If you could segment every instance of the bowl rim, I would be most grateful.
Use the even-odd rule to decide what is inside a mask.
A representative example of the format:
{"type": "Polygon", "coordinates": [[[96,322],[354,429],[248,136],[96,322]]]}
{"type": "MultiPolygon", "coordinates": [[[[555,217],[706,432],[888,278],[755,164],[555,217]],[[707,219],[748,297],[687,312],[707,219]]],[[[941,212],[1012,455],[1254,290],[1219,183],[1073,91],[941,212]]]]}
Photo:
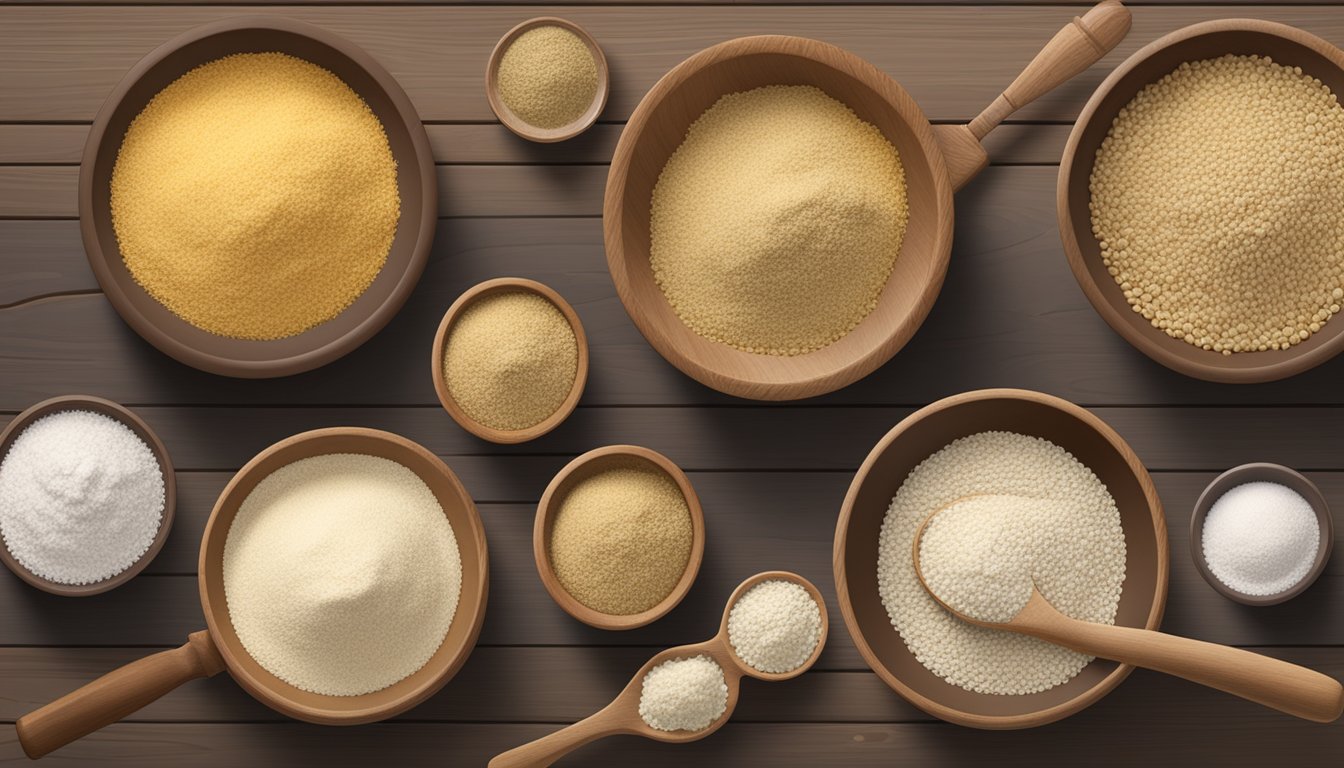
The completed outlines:
{"type": "Polygon", "coordinates": [[[589,370],[589,352],[586,335],[577,312],[557,291],[538,281],[516,277],[502,277],[483,281],[463,292],[446,311],[435,334],[431,358],[431,373],[436,394],[441,405],[461,427],[477,437],[498,444],[517,444],[538,438],[552,431],[567,419],[575,409],[585,389],[589,370]],[[466,413],[448,390],[443,372],[445,347],[452,327],[464,311],[477,300],[492,294],[511,292],[519,291],[541,296],[558,309],[568,322],[576,339],[578,356],[575,379],[569,393],[556,411],[537,424],[518,430],[497,429],[481,423],[466,413]]]}
{"type": "Polygon", "coordinates": [[[113,401],[90,395],[65,395],[47,399],[34,404],[13,418],[0,434],[0,464],[6,458],[13,443],[32,423],[45,416],[68,411],[91,411],[113,419],[130,429],[148,446],[158,462],[164,485],[164,504],[157,532],[149,547],[135,562],[119,573],[99,581],[80,585],[64,584],[47,579],[34,573],[20,563],[0,537],[0,561],[24,582],[45,592],[66,597],[85,597],[104,593],[124,584],[142,572],[164,547],[173,526],[177,494],[174,468],[165,444],[141,417],[129,409],[113,401]]]}
{"type": "Polygon", "coordinates": [[[532,541],[535,564],[543,585],[556,604],[575,619],[599,629],[622,631],[645,626],[664,616],[681,602],[694,584],[702,564],[706,537],[702,505],[686,473],[666,456],[649,448],[625,444],[616,444],[593,449],[571,460],[551,480],[538,503],[534,521],[532,541]],[[556,576],[550,560],[548,533],[559,507],[559,496],[575,472],[595,462],[634,459],[652,464],[676,482],[687,504],[692,526],[691,550],[683,574],[670,593],[654,606],[640,613],[625,615],[608,614],[589,607],[580,602],[567,591],[556,576]]]}
{"type": "MultiPolygon", "coordinates": [[[[489,587],[489,558],[484,526],[474,501],[452,469],[434,453],[418,443],[395,433],[363,427],[329,427],[302,432],[273,443],[257,454],[233,475],[216,500],[203,532],[198,563],[198,592],[210,637],[232,678],[253,697],[280,713],[302,721],[327,725],[357,725],[383,720],[415,707],[443,688],[460,670],[475,649],[487,610],[489,587]],[[235,645],[225,641],[220,619],[228,620],[227,602],[223,589],[216,595],[207,588],[208,561],[207,550],[212,537],[227,540],[229,527],[220,528],[219,513],[239,486],[272,456],[304,443],[321,443],[352,437],[365,440],[385,442],[415,455],[446,481],[463,504],[470,531],[455,532],[459,551],[470,545],[477,553],[475,611],[461,646],[439,672],[399,698],[380,706],[369,706],[356,710],[334,711],[292,701],[255,677],[240,663],[239,656],[248,653],[240,641],[235,645]]],[[[461,594],[466,595],[468,579],[464,567],[461,594]]],[[[459,613],[464,600],[460,595],[458,606],[459,613]]],[[[422,477],[420,470],[407,467],[422,477]]],[[[454,615],[453,624],[461,617],[454,615]]]]}
{"type": "Polygon", "coordinates": [[[1079,154],[1083,134],[1095,118],[1102,104],[1122,80],[1154,55],[1198,37],[1221,33],[1249,32],[1278,38],[1322,56],[1344,71],[1344,51],[1320,37],[1287,24],[1254,18],[1227,18],[1198,22],[1168,33],[1140,48],[1108,75],[1092,94],[1074,123],[1062,154],[1056,188],[1057,221],[1065,253],[1070,269],[1089,302],[1106,323],[1132,346],[1153,360],[1184,375],[1219,383],[1259,383],[1283,379],[1308,370],[1336,356],[1344,347],[1344,328],[1321,344],[1302,353],[1298,347],[1278,351],[1284,353],[1280,360],[1252,367],[1230,367],[1220,363],[1226,355],[1191,347],[1190,356],[1179,355],[1159,343],[1165,337],[1159,330],[1149,327],[1139,329],[1127,322],[1124,313],[1109,300],[1092,276],[1080,244],[1080,234],[1073,226],[1073,210],[1069,200],[1069,181],[1079,154]]]}
{"type": "Polygon", "coordinates": [[[1283,603],[1305,592],[1322,574],[1330,558],[1334,545],[1333,522],[1327,501],[1317,484],[1298,471],[1280,464],[1268,462],[1250,462],[1233,467],[1221,473],[1204,488],[1197,500],[1191,514],[1189,548],[1194,565],[1206,582],[1216,591],[1231,600],[1248,606],[1268,606],[1283,603]],[[1306,499],[1316,515],[1321,538],[1312,568],[1303,578],[1289,589],[1279,593],[1259,596],[1242,593],[1225,584],[1213,574],[1203,554],[1202,539],[1203,525],[1209,511],[1217,500],[1230,490],[1243,484],[1275,476],[1288,481],[1280,482],[1306,499]]]}
{"type": "Polygon", "coordinates": [[[604,53],[595,38],[583,27],[569,20],[554,16],[539,16],[521,22],[510,29],[499,39],[488,58],[485,76],[486,97],[493,113],[506,128],[519,137],[538,143],[555,143],[575,137],[594,125],[608,100],[610,88],[609,68],[604,53]],[[517,38],[526,32],[544,26],[557,26],[575,34],[587,47],[597,66],[597,91],[590,106],[574,122],[555,128],[539,128],[528,123],[512,111],[504,102],[498,88],[498,69],[504,53],[517,38]]]}
{"type": "Polygon", "coordinates": [[[833,548],[833,567],[837,599],[846,628],[865,662],[882,681],[922,711],[946,721],[975,728],[998,730],[1031,728],[1051,723],[1077,713],[1098,701],[1117,687],[1134,669],[1133,665],[1120,663],[1104,678],[1072,699],[1038,711],[1016,715],[978,715],[953,708],[920,694],[888,671],[866,640],[850,600],[845,559],[850,523],[858,492],[867,479],[879,457],[911,428],[928,416],[972,402],[990,400],[1019,400],[1056,409],[1078,420],[1101,436],[1122,458],[1139,483],[1146,498],[1159,544],[1156,554],[1156,590],[1144,628],[1154,630],[1160,626],[1168,597],[1170,560],[1166,521],[1159,496],[1148,472],[1132,449],[1115,430],[1090,411],[1067,400],[1035,391],[1005,388],[970,391],[944,398],[919,409],[903,419],[880,439],[865,458],[848,489],[838,518],[833,548]]]}
{"type": "Polygon", "coordinates": [[[604,193],[602,217],[606,263],[625,311],[647,342],[670,364],[705,386],[730,395],[755,400],[794,400],[822,395],[851,385],[889,362],[921,328],[940,293],[950,262],[953,237],[953,191],[942,149],[924,112],[899,82],[867,60],[839,46],[819,40],[791,35],[755,35],[729,39],[696,52],[665,73],[641,99],[620,135],[609,170],[604,193]],[[834,69],[833,60],[843,61],[847,74],[881,95],[901,117],[923,151],[933,181],[929,192],[938,214],[930,225],[931,239],[930,277],[912,303],[913,310],[906,322],[873,335],[876,341],[867,352],[834,370],[813,373],[785,382],[759,381],[723,368],[706,366],[679,349],[650,318],[638,300],[625,261],[625,190],[634,161],[636,144],[649,127],[653,113],[665,98],[701,70],[721,61],[762,54],[791,56],[834,69]]]}
{"type": "MultiPolygon", "coordinates": [[[[370,339],[401,310],[424,270],[437,226],[437,183],[434,160],[425,128],[410,99],[395,78],[368,52],[341,36],[312,24],[287,17],[251,14],[236,16],[195,26],[161,43],[132,66],[110,91],[93,120],[81,157],[78,186],[79,225],[87,260],[102,291],[123,321],[155,348],[183,364],[213,374],[242,378],[267,378],[291,375],[318,368],[346,355],[370,339]],[[108,136],[109,123],[130,90],[153,68],[176,51],[209,37],[248,30],[276,31],[307,38],[338,52],[367,73],[378,85],[395,108],[399,123],[405,127],[414,151],[412,157],[396,158],[400,164],[412,164],[418,169],[420,184],[419,225],[406,267],[384,301],[345,334],[322,345],[294,354],[262,360],[244,360],[223,356],[183,342],[164,331],[140,312],[113,274],[108,262],[120,259],[118,249],[106,250],[95,223],[93,172],[103,141],[121,141],[121,137],[108,136]]],[[[404,200],[398,226],[408,219],[404,200]]]]}

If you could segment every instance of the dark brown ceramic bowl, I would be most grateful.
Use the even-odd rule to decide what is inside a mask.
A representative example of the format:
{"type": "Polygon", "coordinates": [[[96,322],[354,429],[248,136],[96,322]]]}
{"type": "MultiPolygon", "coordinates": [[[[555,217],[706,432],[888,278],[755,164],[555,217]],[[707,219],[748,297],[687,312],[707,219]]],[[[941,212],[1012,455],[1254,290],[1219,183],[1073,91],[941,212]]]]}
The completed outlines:
{"type": "Polygon", "coordinates": [[[1301,373],[1337,355],[1344,346],[1344,318],[1335,318],[1307,340],[1286,350],[1224,354],[1202,349],[1170,337],[1132,310],[1118,285],[1101,260],[1099,244],[1091,230],[1089,182],[1097,152],[1118,113],[1142,89],[1186,62],[1219,57],[1225,54],[1268,55],[1277,63],[1298,67],[1325,83],[1336,94],[1344,98],[1344,52],[1319,37],[1286,25],[1254,19],[1221,19],[1188,26],[1165,36],[1137,51],[1100,85],[1079,116],[1065,148],[1058,177],[1057,202],[1059,225],[1069,264],[1085,295],[1104,320],[1133,346],[1161,364],[1186,375],[1215,382],[1247,383],[1277,380],[1301,373]]]}
{"type": "Polygon", "coordinates": [[[893,496],[916,465],[955,439],[990,430],[1003,430],[1046,439],[1062,447],[1095,472],[1113,496],[1121,514],[1127,550],[1126,577],[1115,623],[1122,626],[1157,629],[1166,602],[1169,564],[1166,528],[1160,500],[1145,468],[1121,437],[1089,411],[1054,396],[1021,390],[1001,389],[964,393],[934,403],[908,416],[879,441],[862,465],[847,492],[837,527],[833,555],[838,600],[844,620],[863,658],[884,682],[925,712],[957,724],[986,729],[1026,728],[1050,723],[1080,711],[1116,687],[1133,667],[1097,658],[1069,682],[1040,693],[1005,697],[971,692],[943,681],[920,664],[894,629],[879,594],[876,574],[880,529],[893,496]]]}
{"type": "Polygon", "coordinates": [[[1300,594],[1313,584],[1324,570],[1333,548],[1333,524],[1326,500],[1316,485],[1301,474],[1287,467],[1271,463],[1249,463],[1227,470],[1212,481],[1201,494],[1196,503],[1191,519],[1190,542],[1191,555],[1197,569],[1212,588],[1233,601],[1254,606],[1267,606],[1284,602],[1300,594]],[[1260,481],[1276,483],[1286,486],[1299,494],[1309,502],[1317,517],[1321,539],[1314,564],[1303,580],[1284,592],[1260,596],[1244,594],[1226,585],[1213,574],[1205,560],[1202,544],[1203,525],[1209,511],[1219,498],[1234,487],[1247,483],[1260,481]]]}
{"type": "Polygon", "coordinates": [[[667,457],[651,449],[630,445],[611,445],[592,450],[576,458],[560,470],[548,485],[539,502],[533,530],[534,557],[540,578],[548,593],[562,609],[581,622],[600,629],[625,630],[644,626],[664,616],[682,601],[695,581],[703,560],[705,533],[703,511],[697,495],[686,474],[667,457]],[[578,483],[601,472],[632,464],[663,472],[677,484],[687,504],[692,524],[692,540],[689,558],[681,578],[666,597],[656,605],[640,613],[624,615],[607,614],[589,607],[570,595],[554,573],[549,552],[549,542],[556,515],[567,494],[578,483]]]}
{"type": "Polygon", "coordinates": [[[403,305],[424,269],[437,221],[437,191],[434,165],[426,133],[411,102],[392,76],[370,55],[344,39],[315,26],[285,18],[252,16],[225,20],[197,27],[162,44],[134,66],[113,90],[98,113],[87,140],[80,170],[79,209],[82,236],[88,259],[102,289],[123,319],[140,335],[164,353],[189,366],[220,375],[248,378],[281,377],[316,368],[347,354],[378,332],[403,305]],[[282,52],[311,62],[331,71],[361,96],[382,124],[397,165],[401,215],[386,264],[367,290],[340,315],[304,333],[278,340],[260,341],[227,338],[201,330],[173,314],[136,283],[123,262],[112,223],[109,204],[111,175],[125,130],[151,99],[188,70],[231,54],[247,52],[282,52]]]}
{"type": "Polygon", "coordinates": [[[61,596],[80,597],[103,593],[125,583],[143,571],[164,546],[173,524],[176,498],[175,477],[173,466],[165,445],[139,416],[115,402],[93,396],[69,395],[49,399],[35,404],[13,418],[0,435],[0,462],[7,455],[13,443],[24,430],[35,421],[50,414],[71,410],[86,410],[105,415],[125,425],[149,446],[158,461],[164,484],[164,506],[158,531],[148,550],[130,567],[118,574],[97,582],[81,585],[61,584],[34,574],[18,562],[5,546],[0,543],[0,560],[22,580],[43,591],[61,596]]]}

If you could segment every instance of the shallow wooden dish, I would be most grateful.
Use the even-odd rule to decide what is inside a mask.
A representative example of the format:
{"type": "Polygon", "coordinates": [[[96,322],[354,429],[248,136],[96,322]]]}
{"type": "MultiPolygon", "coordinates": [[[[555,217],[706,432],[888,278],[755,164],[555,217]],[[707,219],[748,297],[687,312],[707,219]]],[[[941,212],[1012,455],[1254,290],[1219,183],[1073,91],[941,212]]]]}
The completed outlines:
{"type": "Polygon", "coordinates": [[[955,439],[989,430],[1004,430],[1047,439],[1069,451],[1100,478],[1115,499],[1121,513],[1127,549],[1127,569],[1116,621],[1117,625],[1157,629],[1166,603],[1169,561],[1165,521],[1159,497],[1143,464],[1118,434],[1089,411],[1053,396],[1021,390],[998,389],[968,392],[933,403],[907,417],[881,439],[867,457],[849,487],[837,525],[833,556],[838,601],[846,624],[863,658],[884,682],[923,711],[957,724],[986,729],[1012,729],[1039,726],[1072,715],[1100,699],[1127,676],[1133,667],[1096,659],[1069,682],[1041,693],[1017,696],[999,696],[975,693],[947,683],[922,666],[893,627],[879,594],[876,576],[879,532],[891,500],[913,467],[955,439]]]}
{"type": "Polygon", "coordinates": [[[81,163],[78,199],[80,229],[89,263],[104,293],[122,318],[153,346],[182,363],[215,374],[246,378],[264,378],[290,375],[322,366],[352,351],[373,336],[401,308],[423,271],[437,221],[437,190],[434,165],[426,133],[411,102],[391,75],[371,56],[345,39],[312,25],[276,16],[245,16],[202,25],[169,40],[138,62],[112,91],[98,113],[89,134],[81,163]],[[385,266],[366,291],[338,316],[301,334],[270,342],[234,339],[212,334],[185,322],[148,294],[129,274],[119,249],[110,213],[110,179],[124,134],[132,121],[155,95],[190,69],[228,55],[247,52],[283,52],[330,70],[361,96],[383,125],[397,168],[401,215],[385,266]]]}
{"type": "Polygon", "coordinates": [[[604,55],[595,38],[579,25],[559,17],[546,16],[533,18],[520,23],[511,29],[497,42],[488,61],[486,75],[486,95],[492,110],[504,126],[520,137],[537,143],[554,143],[577,136],[593,125],[604,108],[609,94],[610,79],[608,66],[604,55]],[[528,123],[513,112],[505,103],[499,93],[498,76],[499,63],[508,47],[523,33],[542,26],[561,27],[575,34],[587,47],[597,65],[597,90],[590,106],[580,117],[570,124],[556,128],[541,128],[528,123]]]}
{"type": "Polygon", "coordinates": [[[1097,152],[1118,113],[1142,88],[1166,75],[1184,62],[1215,58],[1225,54],[1270,55],[1276,63],[1301,67],[1304,73],[1318,78],[1344,99],[1344,51],[1314,35],[1284,24],[1252,19],[1221,19],[1191,25],[1166,35],[1136,52],[1107,77],[1084,107],[1067,141],[1058,177],[1057,198],[1059,228],[1070,267],[1091,304],[1111,328],[1151,359],[1186,375],[1214,382],[1249,383],[1277,380],[1301,373],[1337,355],[1344,346],[1344,322],[1335,317],[1307,340],[1287,350],[1223,354],[1202,349],[1170,337],[1131,309],[1118,285],[1102,263],[1099,245],[1091,230],[1089,181],[1097,152]]]}
{"type": "Polygon", "coordinates": [[[208,629],[192,634],[184,646],[133,662],[18,720],[19,740],[28,756],[37,757],[126,716],[189,680],[226,671],[252,696],[281,714],[317,724],[352,725],[382,720],[410,709],[438,691],[464,664],[476,642],[484,617],[488,588],[488,559],[485,533],[474,503],[452,470],[427,449],[399,435],[365,428],[339,427],[301,433],[270,446],[247,463],[222,491],[204,531],[199,564],[199,591],[208,629]],[[453,529],[462,560],[462,588],[454,620],[439,649],[419,671],[383,690],[357,696],[329,696],[304,691],[283,681],[261,667],[246,651],[229,621],[223,582],[223,552],[230,525],[242,502],[261,480],[276,470],[301,459],[336,453],[352,453],[383,457],[409,467],[431,488],[453,529]]]}
{"type": "Polygon", "coordinates": [[[175,472],[166,447],[144,420],[128,409],[114,402],[94,396],[69,395],[52,398],[35,404],[13,418],[0,435],[0,462],[7,456],[12,444],[27,427],[40,418],[62,411],[75,410],[92,411],[114,419],[128,427],[148,446],[158,461],[164,484],[164,506],[158,531],[149,548],[135,563],[120,573],[101,581],[82,585],[61,584],[36,575],[23,566],[0,541],[0,561],[25,582],[43,591],[61,596],[82,597],[104,593],[127,582],[145,569],[163,547],[171,530],[174,519],[176,496],[175,472]]]}
{"type": "Polygon", "coordinates": [[[540,578],[548,593],[562,609],[581,622],[600,629],[627,630],[647,625],[668,613],[685,597],[694,582],[703,559],[705,529],[702,508],[697,495],[685,473],[671,460],[659,453],[646,448],[630,445],[611,445],[589,451],[572,460],[551,480],[539,502],[533,530],[534,557],[540,578]],[[588,607],[569,594],[558,579],[552,567],[549,552],[549,540],[555,516],[566,495],[574,485],[600,472],[632,464],[651,466],[668,475],[677,483],[688,505],[692,526],[691,552],[683,575],[671,592],[658,604],[641,613],[625,615],[606,614],[588,607]]]}
{"type": "Polygon", "coordinates": [[[577,406],[586,384],[589,364],[589,354],[586,336],[579,317],[571,305],[553,289],[539,282],[522,278],[505,277],[484,281],[467,290],[447,310],[436,332],[431,359],[431,367],[435,391],[442,406],[459,425],[480,438],[499,444],[514,444],[529,441],[550,432],[565,420],[577,406]],[[564,315],[574,333],[578,349],[577,369],[572,389],[561,405],[551,416],[531,427],[519,430],[503,430],[485,425],[468,415],[451,395],[443,373],[445,348],[453,324],[472,303],[487,296],[513,291],[529,292],[545,298],[564,315]]]}
{"type": "Polygon", "coordinates": [[[1233,601],[1252,606],[1266,606],[1279,604],[1299,595],[1311,586],[1323,572],[1333,549],[1334,539],[1332,518],[1326,500],[1316,484],[1296,471],[1281,465],[1269,463],[1248,463],[1228,470],[1217,477],[1202,492],[1195,505],[1191,519],[1190,542],[1191,555],[1197,569],[1208,584],[1216,591],[1233,601]],[[1221,496],[1238,485],[1260,481],[1272,482],[1289,487],[1308,501],[1316,515],[1320,530],[1320,543],[1312,568],[1300,582],[1289,589],[1277,594],[1260,596],[1244,594],[1223,583],[1211,571],[1205,558],[1202,543],[1204,522],[1210,509],[1221,496]]]}

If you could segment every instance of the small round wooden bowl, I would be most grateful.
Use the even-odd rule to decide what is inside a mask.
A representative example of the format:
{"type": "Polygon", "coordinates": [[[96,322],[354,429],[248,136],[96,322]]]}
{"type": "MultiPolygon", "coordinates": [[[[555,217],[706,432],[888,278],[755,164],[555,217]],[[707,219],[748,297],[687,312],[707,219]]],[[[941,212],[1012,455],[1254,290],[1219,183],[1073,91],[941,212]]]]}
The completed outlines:
{"type": "Polygon", "coordinates": [[[164,506],[158,530],[150,546],[138,560],[125,570],[111,577],[94,583],[79,585],[61,584],[36,575],[23,566],[0,541],[0,561],[25,582],[45,592],[68,597],[82,597],[101,594],[125,583],[144,570],[164,546],[173,524],[176,498],[175,474],[167,448],[144,420],[128,409],[114,402],[98,397],[82,395],[68,395],[41,401],[15,416],[0,435],[0,462],[7,456],[12,444],[27,427],[40,418],[62,411],[90,411],[112,418],[132,430],[150,449],[158,461],[164,484],[164,506]]]}
{"type": "Polygon", "coordinates": [[[1133,670],[1131,666],[1096,658],[1066,684],[1029,695],[991,695],[972,692],[946,682],[924,667],[911,653],[892,624],[878,591],[877,565],[880,530],[893,496],[916,465],[954,440],[984,431],[999,430],[1044,438],[1065,449],[1095,473],[1116,500],[1121,516],[1127,551],[1126,573],[1115,624],[1156,630],[1160,623],[1167,597],[1169,562],[1166,526],[1159,497],[1143,464],[1116,432],[1090,412],[1067,401],[1040,393],[1007,388],[964,393],[933,403],[907,417],[881,439],[866,458],[850,486],[838,520],[833,555],[837,596],[844,620],[863,658],[884,682],[920,709],[944,720],[982,729],[1016,729],[1044,725],[1081,711],[1115,688],[1133,670]]]}
{"type": "Polygon", "coordinates": [[[659,353],[681,371],[709,387],[739,397],[762,400],[788,400],[814,396],[841,388],[876,370],[909,341],[931,309],[946,275],[952,240],[952,190],[945,161],[928,120],[913,99],[897,82],[860,57],[832,45],[799,37],[759,36],[726,41],[691,56],[660,79],[635,109],[616,147],[606,187],[603,218],[607,263],[621,301],[638,329],[659,353]],[[682,322],[654,279],[650,262],[650,209],[653,189],[667,160],[681,144],[691,123],[725,94],[778,84],[815,86],[850,107],[859,118],[876,126],[898,150],[906,176],[909,210],[908,227],[893,270],[874,310],[844,338],[812,353],[795,356],[756,355],[699,336],[682,322]]]}
{"type": "Polygon", "coordinates": [[[604,108],[609,94],[609,70],[604,54],[593,36],[577,24],[561,18],[546,16],[529,19],[510,29],[496,44],[488,61],[486,75],[486,94],[492,110],[504,126],[520,137],[537,143],[554,143],[577,136],[593,125],[604,108]],[[503,100],[499,92],[498,69],[504,53],[517,38],[527,31],[544,26],[560,27],[574,33],[587,47],[597,66],[597,90],[589,107],[580,117],[570,124],[556,128],[542,128],[531,125],[513,112],[503,100]]]}
{"type": "Polygon", "coordinates": [[[818,588],[808,580],[794,573],[785,571],[769,571],[754,575],[745,581],[733,592],[725,606],[718,636],[722,641],[729,657],[746,675],[770,682],[787,680],[797,677],[812,667],[823,651],[828,638],[829,618],[824,597],[818,588]],[[817,604],[820,615],[820,631],[816,646],[807,660],[796,669],[782,673],[768,673],[755,668],[739,657],[731,641],[728,628],[731,611],[741,597],[752,588],[764,582],[777,580],[790,582],[803,587],[817,604]]]}
{"type": "Polygon", "coordinates": [[[456,674],[473,650],[484,619],[489,579],[487,546],[484,529],[474,503],[452,470],[428,449],[402,436],[372,429],[339,426],[297,434],[268,447],[246,464],[223,489],[205,529],[199,563],[199,591],[211,641],[234,679],[255,698],[285,715],[317,724],[348,725],[378,721],[406,711],[436,693],[456,674]],[[462,580],[458,605],[448,632],[437,651],[421,669],[385,689],[356,696],[332,696],[305,691],[287,683],[263,668],[245,649],[230,621],[223,580],[223,555],[229,529],[243,501],[262,480],[280,468],[308,457],[344,453],[383,457],[413,470],[433,492],[453,530],[461,556],[462,580]]]}
{"type": "Polygon", "coordinates": [[[1319,79],[1336,94],[1344,98],[1344,51],[1318,37],[1287,25],[1255,19],[1221,19],[1191,25],[1164,36],[1136,52],[1105,79],[1083,109],[1066,143],[1058,178],[1057,199],[1059,227],[1069,264],[1085,295],[1107,324],[1135,347],[1159,363],[1188,376],[1222,383],[1252,383],[1282,379],[1305,371],[1337,355],[1344,346],[1344,321],[1335,318],[1304,342],[1285,350],[1229,354],[1205,350],[1169,336],[1131,309],[1119,287],[1102,262],[1099,245],[1091,230],[1089,182],[1098,150],[1118,113],[1145,87],[1177,68],[1181,63],[1219,57],[1226,54],[1269,55],[1276,63],[1300,67],[1304,73],[1319,79]]]}
{"type": "Polygon", "coordinates": [[[370,55],[345,39],[310,24],[274,16],[246,16],[205,24],[165,42],[136,64],[113,90],[98,113],[89,134],[81,163],[78,196],[81,235],[91,268],[111,304],[132,329],[160,351],[189,366],[212,373],[243,378],[265,378],[291,375],[320,367],[354,350],[381,329],[402,306],[424,270],[437,221],[437,181],[427,135],[411,102],[394,78],[370,55]],[[131,275],[120,252],[110,212],[110,178],[124,136],[131,123],[155,95],[191,69],[234,53],[281,52],[313,63],[332,72],[359,95],[381,122],[396,162],[401,214],[386,263],[370,286],[345,311],[317,327],[288,338],[266,341],[235,339],[211,334],[178,317],[146,292],[131,275]]]}
{"type": "Polygon", "coordinates": [[[447,310],[436,332],[431,358],[432,374],[436,393],[442,406],[457,423],[471,433],[485,440],[500,444],[517,444],[535,439],[553,430],[571,414],[579,402],[586,384],[589,362],[588,345],[581,321],[573,307],[551,288],[539,282],[523,278],[505,277],[482,282],[465,291],[447,310]],[[446,345],[453,325],[465,310],[478,299],[512,291],[529,292],[543,297],[560,310],[565,317],[574,333],[578,349],[576,376],[570,393],[554,413],[538,424],[519,430],[502,430],[480,423],[467,414],[451,395],[444,374],[444,358],[446,345]]]}
{"type": "Polygon", "coordinates": [[[702,508],[697,495],[685,473],[667,457],[650,449],[631,445],[611,445],[592,450],[577,457],[559,471],[549,484],[539,502],[533,530],[534,557],[540,578],[548,593],[562,609],[581,622],[600,629],[627,630],[644,626],[666,615],[685,597],[695,580],[703,559],[705,529],[702,508]],[[631,464],[649,466],[666,474],[677,483],[688,505],[692,526],[691,552],[682,577],[670,593],[658,604],[640,613],[625,615],[606,614],[583,605],[566,591],[553,570],[549,553],[549,541],[555,517],[568,492],[577,484],[601,472],[631,464]]]}
{"type": "Polygon", "coordinates": [[[1332,518],[1325,498],[1315,483],[1288,467],[1271,463],[1248,463],[1227,470],[1212,481],[1200,495],[1193,510],[1190,532],[1190,551],[1197,570],[1214,590],[1236,602],[1253,606],[1267,606],[1282,603],[1302,593],[1314,583],[1324,570],[1332,552],[1334,541],[1332,518]],[[1313,566],[1302,580],[1286,591],[1271,595],[1249,595],[1238,591],[1223,583],[1210,569],[1204,555],[1202,543],[1203,525],[1209,511],[1217,500],[1234,487],[1247,483],[1260,481],[1276,483],[1290,488],[1308,501],[1316,515],[1320,530],[1320,543],[1313,566]]]}

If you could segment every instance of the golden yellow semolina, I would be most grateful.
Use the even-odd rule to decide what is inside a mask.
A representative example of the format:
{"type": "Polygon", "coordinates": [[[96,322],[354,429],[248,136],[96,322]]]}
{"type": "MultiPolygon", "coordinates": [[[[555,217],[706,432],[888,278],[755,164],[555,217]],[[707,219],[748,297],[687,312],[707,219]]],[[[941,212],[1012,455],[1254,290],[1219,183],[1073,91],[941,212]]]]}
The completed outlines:
{"type": "Polygon", "coordinates": [[[111,211],[119,248],[130,274],[155,299],[191,325],[222,337],[269,341],[299,334],[337,316],[367,289],[386,262],[400,213],[396,165],[381,123],[361,98],[334,74],[306,61],[277,52],[231,55],[193,69],[159,92],[127,128],[111,177],[111,211]]]}
{"type": "Polygon", "coordinates": [[[899,154],[877,127],[861,120],[848,107],[812,86],[769,86],[723,96],[691,125],[684,140],[665,165],[656,184],[651,202],[651,265],[656,282],[684,324],[698,335],[748,352],[773,355],[800,355],[825,347],[851,332],[876,306],[900,251],[908,219],[906,179],[899,154]]]}

